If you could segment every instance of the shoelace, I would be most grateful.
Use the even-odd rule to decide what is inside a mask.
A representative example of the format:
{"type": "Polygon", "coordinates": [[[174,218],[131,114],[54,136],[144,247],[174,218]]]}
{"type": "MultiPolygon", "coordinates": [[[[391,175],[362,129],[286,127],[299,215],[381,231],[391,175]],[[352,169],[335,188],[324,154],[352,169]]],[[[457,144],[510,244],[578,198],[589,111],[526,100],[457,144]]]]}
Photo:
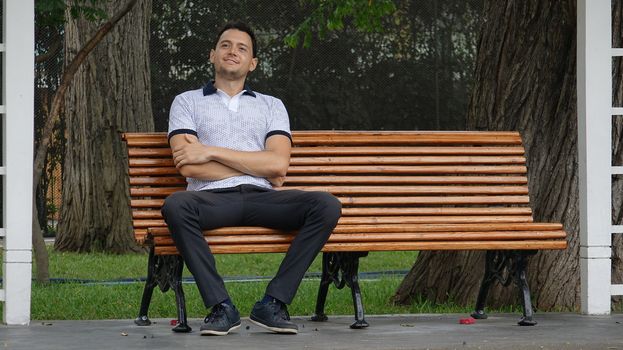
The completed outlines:
{"type": "Polygon", "coordinates": [[[213,307],[211,312],[210,313],[204,320],[205,323],[208,323],[215,320],[218,316],[221,316],[224,312],[224,311],[223,307],[218,304],[213,307]]]}
{"type": "Polygon", "coordinates": [[[279,317],[288,321],[290,321],[290,316],[288,311],[285,305],[281,305],[277,303],[274,303],[275,307],[278,308],[277,311],[274,312],[274,315],[279,315],[279,317]]]}

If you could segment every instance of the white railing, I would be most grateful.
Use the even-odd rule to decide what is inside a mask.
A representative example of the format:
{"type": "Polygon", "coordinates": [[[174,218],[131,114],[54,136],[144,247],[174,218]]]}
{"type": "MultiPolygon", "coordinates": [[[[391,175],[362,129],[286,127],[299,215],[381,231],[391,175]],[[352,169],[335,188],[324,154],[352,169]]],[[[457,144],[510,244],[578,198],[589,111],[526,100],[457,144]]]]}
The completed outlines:
{"type": "Polygon", "coordinates": [[[621,286],[612,284],[611,273],[612,235],[621,228],[612,224],[612,175],[620,172],[622,167],[612,167],[612,117],[623,112],[623,108],[612,108],[612,56],[623,56],[623,49],[612,49],[612,17],[611,0],[577,0],[577,92],[580,210],[580,255],[581,277],[581,309],[584,314],[609,314],[611,310],[611,296],[622,294],[621,286]]]}
{"type": "Polygon", "coordinates": [[[2,22],[3,34],[1,50],[3,58],[2,91],[2,100],[4,105],[1,111],[3,140],[3,170],[2,181],[3,191],[2,210],[4,231],[3,246],[3,288],[0,292],[0,300],[4,302],[3,313],[3,322],[12,325],[28,325],[30,321],[30,310],[32,263],[32,185],[33,161],[34,99],[34,0],[3,0],[2,22]]]}

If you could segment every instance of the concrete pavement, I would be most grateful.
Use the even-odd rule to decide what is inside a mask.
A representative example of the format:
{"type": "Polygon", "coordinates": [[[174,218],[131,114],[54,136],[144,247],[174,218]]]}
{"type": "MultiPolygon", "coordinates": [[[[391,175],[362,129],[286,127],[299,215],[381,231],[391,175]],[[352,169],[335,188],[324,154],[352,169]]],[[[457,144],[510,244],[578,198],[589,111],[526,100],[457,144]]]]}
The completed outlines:
{"type": "Polygon", "coordinates": [[[623,314],[614,314],[610,316],[589,316],[567,313],[545,313],[535,315],[539,325],[532,327],[521,327],[516,325],[518,314],[491,315],[488,320],[477,320],[475,324],[461,325],[458,320],[467,316],[456,314],[371,316],[366,318],[370,324],[369,329],[353,330],[348,327],[352,320],[351,316],[335,316],[323,323],[316,323],[302,317],[293,317],[300,330],[299,335],[280,335],[268,333],[243,318],[241,328],[228,336],[220,337],[199,336],[200,319],[189,320],[194,332],[187,334],[174,334],[170,329],[169,320],[159,319],[151,327],[136,327],[131,320],[45,321],[33,321],[29,327],[0,326],[0,349],[68,349],[171,349],[190,348],[213,349],[540,349],[586,349],[623,350],[623,314]]]}

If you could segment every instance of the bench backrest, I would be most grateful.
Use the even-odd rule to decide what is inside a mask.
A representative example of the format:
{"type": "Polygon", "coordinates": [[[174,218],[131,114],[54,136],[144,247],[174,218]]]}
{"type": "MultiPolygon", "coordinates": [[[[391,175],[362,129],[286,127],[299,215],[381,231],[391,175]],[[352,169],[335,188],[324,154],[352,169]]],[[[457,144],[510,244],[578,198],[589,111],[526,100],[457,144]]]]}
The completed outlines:
{"type": "MultiPolygon", "coordinates": [[[[533,222],[529,202],[524,151],[519,133],[513,132],[429,132],[407,131],[367,132],[359,131],[294,131],[293,136],[294,145],[285,188],[329,191],[338,197],[343,205],[343,215],[335,232],[355,227],[359,230],[368,225],[373,233],[382,234],[384,229],[394,233],[426,230],[427,224],[435,225],[434,230],[450,231],[463,230],[471,224],[480,229],[486,225],[490,231],[509,229],[514,224],[533,222]]],[[[171,160],[171,153],[165,133],[127,133],[122,136],[127,143],[131,202],[135,235],[140,243],[147,237],[147,229],[157,232],[159,227],[166,236],[166,226],[159,211],[165,197],[174,192],[185,189],[185,179],[179,175],[171,160]]]]}

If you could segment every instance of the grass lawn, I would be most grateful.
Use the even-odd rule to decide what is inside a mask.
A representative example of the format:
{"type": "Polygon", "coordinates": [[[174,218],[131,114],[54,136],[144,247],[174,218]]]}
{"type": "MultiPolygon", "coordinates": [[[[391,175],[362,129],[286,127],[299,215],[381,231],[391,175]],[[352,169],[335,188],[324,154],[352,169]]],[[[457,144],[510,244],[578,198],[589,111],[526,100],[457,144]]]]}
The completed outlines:
{"type": "MultiPolygon", "coordinates": [[[[33,283],[32,296],[32,320],[84,319],[131,319],[136,317],[139,308],[143,287],[143,282],[127,283],[102,283],[88,284],[71,282],[72,279],[81,280],[107,281],[123,279],[134,279],[146,276],[147,254],[112,255],[100,253],[82,254],[56,252],[50,249],[50,277],[54,279],[65,279],[64,283],[55,282],[45,285],[33,283]]],[[[470,308],[449,304],[435,305],[423,300],[408,306],[398,306],[391,304],[390,299],[403,277],[394,275],[368,280],[361,280],[361,284],[366,314],[470,312],[470,308]]],[[[223,276],[271,276],[277,269],[284,254],[250,254],[242,255],[232,254],[228,255],[216,255],[219,270],[223,276]]],[[[361,260],[360,272],[408,270],[416,259],[418,252],[374,252],[361,260]]],[[[247,316],[254,302],[263,295],[267,281],[226,282],[230,294],[243,316],[247,316]]],[[[314,309],[319,279],[306,279],[302,283],[297,295],[289,310],[292,315],[311,315],[314,309]]],[[[338,290],[332,286],[329,291],[326,309],[328,315],[353,315],[352,299],[349,288],[338,290]]],[[[176,318],[174,293],[162,293],[156,288],[149,312],[150,318],[176,318]]],[[[195,284],[184,284],[189,318],[204,317],[206,313],[195,284]]],[[[321,258],[318,257],[308,272],[321,272],[321,258]]],[[[185,275],[191,276],[186,270],[185,275]]]]}

